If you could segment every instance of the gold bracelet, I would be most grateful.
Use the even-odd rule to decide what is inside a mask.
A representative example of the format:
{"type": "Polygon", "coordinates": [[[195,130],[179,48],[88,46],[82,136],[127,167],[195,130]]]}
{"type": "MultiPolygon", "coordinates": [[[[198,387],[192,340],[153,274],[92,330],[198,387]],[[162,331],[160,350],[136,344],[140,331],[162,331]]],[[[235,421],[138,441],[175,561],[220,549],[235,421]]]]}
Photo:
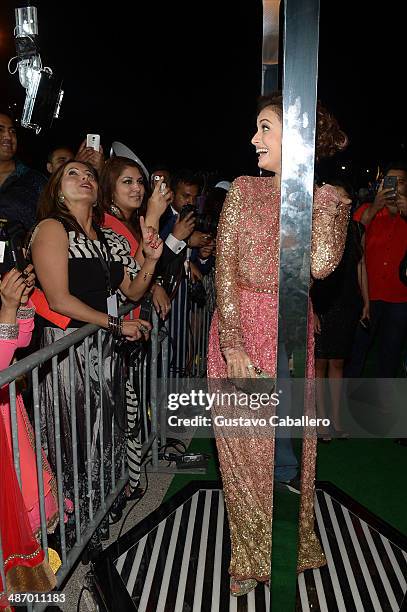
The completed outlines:
{"type": "Polygon", "coordinates": [[[143,273],[144,275],[144,279],[142,280],[146,281],[147,280],[147,276],[149,276],[153,277],[154,275],[154,273],[144,272],[143,273]]]}

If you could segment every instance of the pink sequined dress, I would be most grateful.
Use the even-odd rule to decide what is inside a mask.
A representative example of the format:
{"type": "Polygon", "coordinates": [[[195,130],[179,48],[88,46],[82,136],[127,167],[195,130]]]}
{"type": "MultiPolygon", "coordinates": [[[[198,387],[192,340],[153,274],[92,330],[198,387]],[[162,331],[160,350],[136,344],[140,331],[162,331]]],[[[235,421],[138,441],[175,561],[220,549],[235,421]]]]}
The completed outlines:
{"type": "MultiPolygon", "coordinates": [[[[273,178],[258,177],[240,177],[234,181],[226,199],[218,228],[216,270],[217,308],[211,324],[208,354],[208,377],[212,386],[214,381],[227,378],[227,368],[222,352],[227,348],[242,348],[250,358],[251,362],[272,376],[276,375],[277,355],[280,192],[273,186],[273,178]]],[[[274,439],[246,429],[245,436],[231,438],[230,429],[215,426],[215,433],[231,536],[232,554],[229,573],[238,580],[253,578],[264,581],[270,576],[273,493],[274,439]]],[[[349,206],[341,203],[334,187],[326,185],[315,191],[311,254],[311,273],[316,278],[324,278],[334,270],[342,257],[349,214],[349,206]]],[[[319,567],[325,563],[325,558],[315,533],[313,505],[316,450],[316,436],[305,436],[303,446],[298,571],[319,567]]],[[[314,378],[313,349],[313,332],[309,329],[307,353],[307,378],[314,378]]],[[[213,416],[225,413],[225,405],[213,406],[213,416]]],[[[240,408],[236,406],[228,411],[238,413],[240,408]]]]}

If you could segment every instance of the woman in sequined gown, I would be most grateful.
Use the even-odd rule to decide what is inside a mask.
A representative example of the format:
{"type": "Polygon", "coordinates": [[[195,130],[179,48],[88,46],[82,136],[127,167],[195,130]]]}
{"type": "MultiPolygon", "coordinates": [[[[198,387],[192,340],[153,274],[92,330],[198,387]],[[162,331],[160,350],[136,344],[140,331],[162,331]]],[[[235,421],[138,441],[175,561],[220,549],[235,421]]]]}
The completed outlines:
{"type": "MultiPolygon", "coordinates": [[[[256,376],[253,365],[276,377],[278,321],[280,187],[282,127],[282,98],[277,94],[261,100],[256,133],[252,140],[259,158],[258,167],[276,173],[271,177],[240,177],[233,182],[223,209],[218,230],[216,272],[217,308],[211,326],[208,355],[208,376],[211,382],[224,378],[240,379],[256,376]]],[[[245,428],[244,436],[231,438],[230,429],[216,426],[215,432],[230,530],[232,552],[230,568],[232,596],[242,595],[255,587],[258,581],[267,582],[270,578],[274,456],[274,437],[258,436],[258,430],[245,428]]],[[[342,200],[333,187],[326,185],[315,190],[311,250],[311,273],[314,278],[324,278],[334,270],[342,257],[350,209],[350,200],[342,200]]],[[[325,562],[324,555],[314,531],[313,501],[316,451],[316,436],[306,436],[303,444],[298,571],[322,566],[325,562]]],[[[316,158],[333,154],[347,145],[347,137],[340,129],[335,119],[319,106],[317,113],[316,158]]],[[[314,378],[312,317],[308,317],[307,378],[314,378]]],[[[214,405],[213,416],[226,414],[225,405],[214,405]]],[[[241,415],[240,406],[228,407],[228,417],[241,415]]]]}

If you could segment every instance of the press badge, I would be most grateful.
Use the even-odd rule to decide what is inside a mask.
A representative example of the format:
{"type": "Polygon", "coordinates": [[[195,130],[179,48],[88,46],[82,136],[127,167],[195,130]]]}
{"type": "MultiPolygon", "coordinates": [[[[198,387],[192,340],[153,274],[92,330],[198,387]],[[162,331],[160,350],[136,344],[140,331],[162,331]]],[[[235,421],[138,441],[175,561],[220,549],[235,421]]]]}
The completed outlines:
{"type": "Polygon", "coordinates": [[[118,317],[118,307],[117,296],[118,295],[115,294],[111,295],[107,298],[107,311],[109,315],[114,317],[118,317]]]}
{"type": "Polygon", "coordinates": [[[6,242],[2,241],[0,241],[0,263],[3,263],[4,261],[4,257],[6,242]]]}

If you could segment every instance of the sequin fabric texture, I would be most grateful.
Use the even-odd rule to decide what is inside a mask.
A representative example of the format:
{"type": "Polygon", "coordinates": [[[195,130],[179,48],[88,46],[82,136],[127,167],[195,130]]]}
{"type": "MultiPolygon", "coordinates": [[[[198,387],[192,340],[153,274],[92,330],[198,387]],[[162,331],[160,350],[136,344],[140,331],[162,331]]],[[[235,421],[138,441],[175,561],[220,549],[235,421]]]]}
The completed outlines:
{"type": "MultiPolygon", "coordinates": [[[[226,199],[218,228],[216,274],[217,308],[211,326],[208,355],[208,373],[210,389],[214,389],[220,381],[225,387],[227,371],[222,351],[228,348],[243,348],[249,356],[252,362],[275,377],[277,354],[280,196],[271,178],[240,177],[234,181],[226,199]]],[[[273,494],[274,442],[272,435],[260,435],[255,427],[246,430],[244,436],[231,436],[230,429],[216,426],[215,432],[231,535],[232,554],[229,572],[238,580],[253,578],[267,580],[270,574],[273,494]]],[[[323,278],[333,271],[340,261],[344,246],[350,207],[341,203],[334,188],[327,185],[315,191],[311,255],[311,273],[316,278],[323,278]]],[[[303,444],[298,571],[319,567],[325,563],[325,558],[314,530],[313,504],[316,451],[316,438],[313,431],[306,431],[303,444]]],[[[229,417],[242,415],[240,407],[214,404],[212,416],[221,415],[229,417]]],[[[311,381],[314,376],[313,349],[313,330],[308,328],[307,375],[311,381]]],[[[311,416],[315,408],[312,381],[307,388],[306,412],[311,416]]]]}

